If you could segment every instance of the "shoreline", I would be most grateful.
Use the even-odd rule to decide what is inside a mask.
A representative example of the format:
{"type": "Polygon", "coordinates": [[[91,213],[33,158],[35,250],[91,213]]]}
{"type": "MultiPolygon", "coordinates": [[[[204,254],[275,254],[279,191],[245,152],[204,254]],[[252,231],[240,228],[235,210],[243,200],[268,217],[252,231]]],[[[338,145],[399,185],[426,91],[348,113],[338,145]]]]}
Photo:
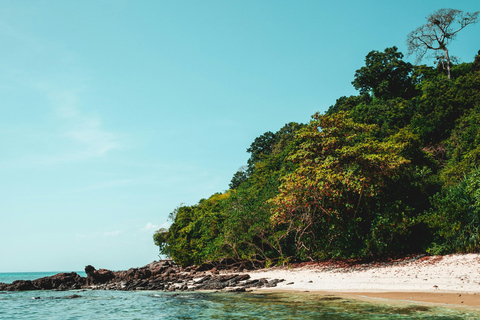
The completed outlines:
{"type": "Polygon", "coordinates": [[[454,309],[466,309],[480,312],[480,294],[473,294],[469,293],[465,294],[433,292],[381,292],[357,292],[353,291],[349,292],[333,291],[315,291],[271,289],[259,288],[249,293],[264,293],[269,294],[284,293],[291,293],[299,295],[313,296],[316,295],[323,297],[336,297],[353,300],[362,301],[375,304],[382,304],[403,306],[415,304],[454,309]]]}
{"type": "Polygon", "coordinates": [[[318,263],[312,263],[308,265],[294,268],[287,267],[255,270],[248,273],[252,279],[269,278],[286,279],[273,288],[260,288],[255,290],[259,292],[290,292],[331,294],[363,300],[385,300],[409,303],[414,302],[439,304],[450,307],[466,307],[473,309],[480,310],[480,254],[455,254],[444,256],[425,256],[418,259],[369,264],[358,264],[347,267],[318,263]]]}
{"type": "Polygon", "coordinates": [[[476,294],[439,293],[439,292],[430,293],[420,292],[365,292],[356,294],[350,293],[346,293],[341,295],[354,297],[355,298],[364,299],[368,301],[395,301],[404,304],[419,303],[451,308],[460,308],[480,311],[480,296],[476,294]]]}
{"type": "Polygon", "coordinates": [[[329,296],[333,295],[358,300],[365,300],[375,303],[384,302],[388,304],[421,303],[430,303],[449,308],[459,307],[480,310],[480,254],[454,254],[445,256],[412,256],[396,260],[363,263],[348,261],[325,261],[294,264],[288,267],[274,267],[266,269],[247,270],[242,267],[214,267],[206,270],[195,266],[182,268],[170,260],[155,261],[143,267],[114,272],[104,269],[97,270],[91,266],[85,267],[87,278],[80,277],[77,273],[63,273],[31,281],[17,281],[11,284],[0,284],[0,291],[19,291],[44,289],[51,290],[69,290],[82,289],[131,291],[136,290],[163,291],[206,291],[268,293],[292,293],[329,296]]]}

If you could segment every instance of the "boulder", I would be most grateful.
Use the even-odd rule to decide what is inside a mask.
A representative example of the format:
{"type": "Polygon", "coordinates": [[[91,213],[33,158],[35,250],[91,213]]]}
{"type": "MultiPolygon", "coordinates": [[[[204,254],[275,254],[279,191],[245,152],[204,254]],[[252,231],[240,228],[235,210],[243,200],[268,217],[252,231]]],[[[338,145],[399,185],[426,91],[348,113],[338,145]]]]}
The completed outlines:
{"type": "Polygon", "coordinates": [[[111,280],[115,279],[115,273],[111,271],[106,269],[102,269],[96,270],[93,266],[89,265],[85,267],[85,271],[87,275],[86,284],[89,285],[93,285],[104,284],[111,281],[111,280]]]}
{"type": "Polygon", "coordinates": [[[31,281],[36,289],[45,290],[54,289],[65,290],[74,289],[78,289],[85,284],[85,278],[80,277],[77,273],[73,272],[69,273],[61,273],[48,277],[41,278],[31,281]]]}

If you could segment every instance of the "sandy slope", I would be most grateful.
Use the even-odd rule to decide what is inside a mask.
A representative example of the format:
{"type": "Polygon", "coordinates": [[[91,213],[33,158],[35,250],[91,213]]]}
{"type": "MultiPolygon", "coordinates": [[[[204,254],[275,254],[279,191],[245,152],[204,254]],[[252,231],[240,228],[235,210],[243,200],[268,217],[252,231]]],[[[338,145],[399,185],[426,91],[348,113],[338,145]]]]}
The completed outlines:
{"type": "Polygon", "coordinates": [[[343,291],[397,291],[420,292],[431,292],[480,293],[480,254],[467,254],[465,255],[456,255],[425,257],[415,260],[376,265],[362,265],[346,268],[330,266],[321,266],[311,265],[295,269],[283,268],[262,269],[250,273],[251,279],[264,278],[281,278],[287,280],[278,285],[277,289],[290,290],[343,291]]]}
{"type": "Polygon", "coordinates": [[[310,265],[298,268],[275,268],[258,270],[250,273],[251,279],[266,278],[278,278],[286,279],[275,288],[269,288],[268,290],[316,291],[361,294],[366,296],[393,299],[404,299],[408,298],[417,301],[436,302],[460,304],[464,303],[472,306],[480,305],[480,254],[436,256],[387,263],[358,265],[348,268],[329,265],[310,265]]]}

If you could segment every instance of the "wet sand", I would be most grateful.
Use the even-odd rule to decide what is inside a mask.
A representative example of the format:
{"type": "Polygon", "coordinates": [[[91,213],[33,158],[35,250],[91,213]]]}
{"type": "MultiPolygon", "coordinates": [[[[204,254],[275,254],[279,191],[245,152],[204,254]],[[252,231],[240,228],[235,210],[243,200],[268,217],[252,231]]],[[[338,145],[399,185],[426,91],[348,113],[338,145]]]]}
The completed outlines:
{"type": "Polygon", "coordinates": [[[369,301],[372,300],[368,298],[380,299],[384,300],[385,299],[408,303],[415,302],[430,303],[439,304],[445,307],[450,307],[454,306],[456,307],[463,306],[472,309],[480,310],[480,294],[473,294],[469,293],[465,294],[449,293],[416,292],[415,292],[361,292],[357,293],[338,293],[339,295],[356,299],[365,299],[369,301]]]}

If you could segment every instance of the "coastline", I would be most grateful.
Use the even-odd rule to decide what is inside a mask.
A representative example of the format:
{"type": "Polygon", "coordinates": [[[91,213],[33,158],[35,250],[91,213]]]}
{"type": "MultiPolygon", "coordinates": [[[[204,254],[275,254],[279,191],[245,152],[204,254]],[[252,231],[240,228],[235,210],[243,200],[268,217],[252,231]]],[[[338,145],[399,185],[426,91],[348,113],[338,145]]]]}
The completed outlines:
{"type": "Polygon", "coordinates": [[[262,269],[249,272],[251,279],[270,278],[286,279],[273,288],[259,288],[258,291],[264,291],[277,292],[282,291],[330,294],[365,300],[374,300],[383,299],[391,301],[431,303],[472,308],[480,310],[480,254],[454,254],[445,256],[427,256],[416,259],[369,264],[359,264],[348,267],[317,263],[313,263],[303,266],[291,268],[280,268],[262,269]]]}
{"type": "Polygon", "coordinates": [[[327,299],[332,296],[383,304],[430,304],[450,308],[467,308],[480,312],[480,254],[455,254],[444,256],[412,256],[396,260],[363,263],[348,261],[329,261],[294,264],[288,267],[274,267],[266,269],[247,270],[242,267],[217,266],[210,269],[195,267],[182,268],[170,260],[155,261],[143,267],[114,272],[104,269],[97,270],[91,266],[85,267],[87,278],[81,277],[76,273],[62,273],[34,280],[20,280],[10,284],[0,284],[0,291],[49,290],[70,290],[83,289],[132,291],[136,290],[159,291],[196,291],[249,292],[253,294],[272,293],[305,295],[307,299],[327,299]]]}

